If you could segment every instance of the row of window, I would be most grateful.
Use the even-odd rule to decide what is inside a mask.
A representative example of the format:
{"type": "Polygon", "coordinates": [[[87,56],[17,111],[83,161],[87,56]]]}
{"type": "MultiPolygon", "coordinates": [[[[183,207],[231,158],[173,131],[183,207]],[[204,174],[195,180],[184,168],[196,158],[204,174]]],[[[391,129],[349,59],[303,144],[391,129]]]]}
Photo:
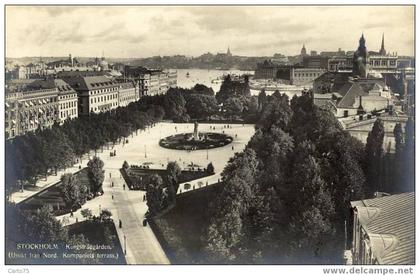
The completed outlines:
{"type": "Polygon", "coordinates": [[[94,97],[90,99],[90,103],[93,104],[91,103],[103,102],[107,100],[115,99],[117,98],[117,94],[113,94],[111,95],[107,95],[98,97],[94,97]]]}
{"type": "Polygon", "coordinates": [[[76,109],[72,109],[70,110],[61,111],[60,113],[60,117],[61,119],[66,118],[70,116],[74,116],[78,113],[76,113],[76,109]]]}
{"type": "Polygon", "coordinates": [[[112,88],[108,88],[106,89],[94,90],[89,92],[90,95],[95,95],[101,93],[115,91],[116,91],[119,89],[116,87],[112,88]]]}
{"type": "Polygon", "coordinates": [[[120,102],[127,101],[134,101],[135,100],[135,96],[126,96],[128,97],[124,97],[120,98],[120,102]]]}
{"type": "Polygon", "coordinates": [[[317,77],[321,75],[322,74],[323,74],[323,72],[321,73],[295,73],[295,77],[317,77]]]}
{"type": "MultiPolygon", "coordinates": [[[[108,109],[106,108],[105,108],[102,106],[98,107],[92,107],[90,108],[90,112],[94,112],[99,111],[104,109],[108,109]]],[[[117,103],[116,102],[112,102],[114,103],[110,103],[109,105],[106,105],[112,107],[117,107],[117,103]]]]}
{"type": "MultiPolygon", "coordinates": [[[[377,66],[388,66],[388,60],[370,60],[370,65],[377,66]]],[[[389,60],[389,66],[395,66],[396,64],[396,60],[389,60]]]]}
{"type": "Polygon", "coordinates": [[[61,103],[59,105],[60,109],[62,109],[73,108],[77,106],[77,101],[71,101],[73,102],[69,102],[61,103]]]}

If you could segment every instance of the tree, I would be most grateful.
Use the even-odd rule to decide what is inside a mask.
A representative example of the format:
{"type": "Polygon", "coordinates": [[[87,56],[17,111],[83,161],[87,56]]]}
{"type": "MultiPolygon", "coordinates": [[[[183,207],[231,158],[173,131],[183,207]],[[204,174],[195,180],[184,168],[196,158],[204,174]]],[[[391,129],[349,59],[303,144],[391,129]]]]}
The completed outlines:
{"type": "Polygon", "coordinates": [[[235,116],[241,116],[244,108],[242,101],[238,98],[234,97],[231,97],[227,99],[224,104],[223,107],[227,114],[231,119],[235,116]]]}
{"type": "Polygon", "coordinates": [[[287,95],[280,95],[279,97],[273,96],[270,97],[270,100],[262,111],[259,121],[257,123],[257,128],[261,128],[264,132],[269,130],[273,125],[282,129],[286,129],[292,117],[292,111],[289,105],[289,101],[287,95]]]}
{"type": "Polygon", "coordinates": [[[122,166],[123,169],[126,170],[129,168],[129,165],[127,161],[124,161],[123,165],[122,166]]]}
{"type": "Polygon", "coordinates": [[[214,167],[211,161],[207,166],[206,171],[207,173],[211,175],[214,174],[214,167]]]}
{"type": "Polygon", "coordinates": [[[174,120],[174,121],[185,122],[189,120],[189,117],[187,113],[186,104],[185,98],[183,96],[179,88],[170,88],[167,92],[164,98],[164,104],[166,112],[165,112],[167,117],[174,120]]]}
{"type": "Polygon", "coordinates": [[[178,190],[179,186],[179,178],[182,172],[181,168],[180,167],[176,161],[170,161],[172,162],[168,162],[166,170],[169,183],[174,187],[175,192],[178,190]]]}
{"type": "Polygon", "coordinates": [[[261,112],[264,108],[266,104],[267,100],[267,96],[265,90],[266,89],[262,89],[259,94],[258,97],[258,111],[261,112]]]}
{"type": "Polygon", "coordinates": [[[44,206],[37,210],[33,216],[28,216],[27,224],[28,232],[26,232],[33,240],[37,240],[42,242],[51,243],[56,243],[67,239],[67,229],[63,228],[59,220],[57,220],[49,206],[44,206]]]}
{"type": "Polygon", "coordinates": [[[366,159],[365,166],[367,178],[368,190],[370,196],[373,195],[373,192],[379,191],[383,188],[382,183],[382,175],[381,177],[383,154],[383,142],[385,133],[383,123],[380,119],[377,119],[374,124],[372,130],[369,132],[366,144],[366,159]]]}
{"type": "Polygon", "coordinates": [[[90,189],[92,190],[96,193],[97,192],[102,192],[102,186],[104,179],[104,175],[105,171],[103,170],[104,164],[102,160],[98,157],[94,156],[88,163],[87,166],[89,169],[89,176],[93,184],[92,188],[90,189]]]}
{"type": "Polygon", "coordinates": [[[100,221],[110,221],[112,216],[112,215],[111,211],[107,210],[108,209],[103,209],[100,214],[99,217],[100,221]]]}
{"type": "Polygon", "coordinates": [[[82,217],[83,217],[87,220],[91,220],[93,216],[92,213],[92,211],[90,209],[86,208],[84,209],[82,209],[81,212],[82,217]]]}
{"type": "Polygon", "coordinates": [[[187,99],[186,106],[188,114],[191,118],[202,119],[208,120],[211,115],[215,113],[218,109],[217,101],[216,100],[214,96],[197,94],[191,94],[187,99]]]}
{"type": "Polygon", "coordinates": [[[414,178],[415,170],[415,148],[414,137],[415,133],[414,128],[414,122],[412,117],[409,117],[406,123],[405,130],[405,135],[404,158],[404,165],[405,169],[403,173],[403,185],[402,189],[406,192],[413,191],[415,184],[414,178]]]}
{"type": "Polygon", "coordinates": [[[207,245],[205,249],[210,259],[210,262],[218,264],[227,263],[235,261],[239,255],[239,246],[242,236],[242,221],[240,216],[239,203],[238,201],[234,201],[224,206],[225,211],[222,211],[216,218],[211,221],[208,231],[207,238],[207,245]]]}
{"type": "Polygon", "coordinates": [[[154,174],[150,176],[149,177],[147,181],[146,192],[147,203],[149,210],[149,211],[152,216],[155,215],[161,211],[163,207],[164,202],[163,189],[163,182],[162,178],[158,175],[154,174]]]}
{"type": "Polygon", "coordinates": [[[81,183],[77,177],[70,173],[62,175],[61,180],[62,184],[61,185],[61,192],[63,196],[64,201],[68,209],[74,210],[79,208],[86,202],[88,189],[85,185],[81,183]]]}
{"type": "Polygon", "coordinates": [[[293,172],[290,181],[293,196],[289,198],[293,207],[290,209],[291,213],[290,231],[292,235],[291,240],[291,246],[295,255],[304,255],[308,257],[319,257],[322,255],[328,240],[335,231],[332,223],[332,219],[335,211],[330,192],[329,192],[325,182],[321,176],[321,170],[317,160],[313,156],[314,150],[314,146],[310,141],[305,141],[297,145],[294,154],[295,156],[293,166],[293,172]]]}

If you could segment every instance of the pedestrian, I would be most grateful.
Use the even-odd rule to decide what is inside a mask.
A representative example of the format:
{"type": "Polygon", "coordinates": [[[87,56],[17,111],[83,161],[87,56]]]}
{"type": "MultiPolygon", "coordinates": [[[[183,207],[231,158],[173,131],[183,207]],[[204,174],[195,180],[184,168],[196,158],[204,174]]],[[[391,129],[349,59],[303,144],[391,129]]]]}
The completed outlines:
{"type": "Polygon", "coordinates": [[[147,200],[146,199],[146,195],[143,195],[143,201],[147,200]]]}
{"type": "Polygon", "coordinates": [[[112,200],[114,200],[114,195],[112,195],[112,200]]]}
{"type": "Polygon", "coordinates": [[[74,216],[73,211],[71,211],[70,216],[71,217],[73,217],[74,216]]]}
{"type": "Polygon", "coordinates": [[[125,190],[125,184],[123,184],[123,190],[125,190]]]}
{"type": "Polygon", "coordinates": [[[119,221],[119,228],[122,228],[122,222],[120,218],[119,221]]]}
{"type": "Polygon", "coordinates": [[[79,165],[79,171],[81,169],[81,165],[79,165]]]}
{"type": "Polygon", "coordinates": [[[110,171],[109,176],[111,179],[111,173],[110,171]]]}
{"type": "Polygon", "coordinates": [[[78,223],[78,218],[76,216],[76,221],[74,222],[78,223]]]}
{"type": "Polygon", "coordinates": [[[112,182],[112,187],[114,187],[114,182],[112,182]]]}
{"type": "Polygon", "coordinates": [[[232,146],[232,150],[234,150],[234,146],[232,146]]]}

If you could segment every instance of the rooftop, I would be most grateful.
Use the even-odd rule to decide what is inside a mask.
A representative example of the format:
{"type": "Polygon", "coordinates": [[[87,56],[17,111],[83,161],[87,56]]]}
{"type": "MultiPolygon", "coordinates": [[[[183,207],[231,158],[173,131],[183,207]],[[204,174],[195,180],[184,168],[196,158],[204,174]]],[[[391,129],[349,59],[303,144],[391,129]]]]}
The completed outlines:
{"type": "Polygon", "coordinates": [[[415,196],[414,192],[392,195],[388,195],[381,197],[351,202],[351,206],[357,209],[359,220],[368,233],[372,246],[372,251],[380,264],[389,264],[398,265],[415,264],[415,204],[415,196]]]}

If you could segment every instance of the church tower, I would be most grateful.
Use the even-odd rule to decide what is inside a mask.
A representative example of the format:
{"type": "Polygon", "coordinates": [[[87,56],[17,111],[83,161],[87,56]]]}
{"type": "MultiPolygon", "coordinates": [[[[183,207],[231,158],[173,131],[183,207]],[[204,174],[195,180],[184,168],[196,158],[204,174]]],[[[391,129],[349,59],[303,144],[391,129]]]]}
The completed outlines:
{"type": "Polygon", "coordinates": [[[303,46],[301,50],[301,56],[306,56],[307,54],[306,47],[305,49],[305,44],[303,44],[303,46]]]}
{"type": "Polygon", "coordinates": [[[230,56],[228,57],[232,56],[230,49],[230,46],[228,46],[227,52],[227,56],[230,56]]]}
{"type": "Polygon", "coordinates": [[[353,76],[359,77],[366,78],[368,73],[368,52],[365,43],[366,42],[363,33],[361,37],[359,40],[359,45],[358,49],[354,52],[353,59],[353,76]]]}
{"type": "Polygon", "coordinates": [[[384,44],[384,33],[382,36],[381,50],[380,48],[379,54],[384,56],[385,54],[386,56],[386,52],[384,44]]]}

